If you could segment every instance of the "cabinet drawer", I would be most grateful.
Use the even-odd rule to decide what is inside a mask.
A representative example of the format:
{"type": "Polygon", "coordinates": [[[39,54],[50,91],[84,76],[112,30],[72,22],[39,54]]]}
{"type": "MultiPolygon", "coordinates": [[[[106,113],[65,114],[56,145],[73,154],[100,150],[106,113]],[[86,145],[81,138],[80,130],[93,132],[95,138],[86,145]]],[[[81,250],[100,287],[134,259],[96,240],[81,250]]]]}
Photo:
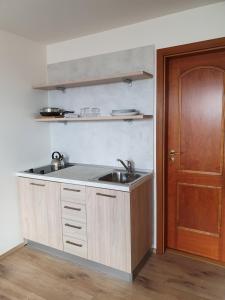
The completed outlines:
{"type": "Polygon", "coordinates": [[[69,236],[64,236],[64,251],[69,253],[72,254],[85,258],[87,258],[87,243],[84,241],[78,240],[80,239],[73,238],[69,236]]]}
{"type": "Polygon", "coordinates": [[[86,223],[86,209],[85,205],[79,204],[63,201],[62,202],[62,216],[63,218],[72,220],[84,223],[86,223]]]}
{"type": "Polygon", "coordinates": [[[85,204],[85,186],[76,185],[68,184],[61,184],[61,197],[62,201],[66,201],[76,203],[81,203],[85,204]]]}
{"type": "Polygon", "coordinates": [[[86,225],[86,224],[78,222],[79,221],[73,221],[68,219],[64,219],[62,220],[63,228],[63,234],[66,236],[70,236],[79,239],[83,241],[85,241],[87,240],[86,225]]]}

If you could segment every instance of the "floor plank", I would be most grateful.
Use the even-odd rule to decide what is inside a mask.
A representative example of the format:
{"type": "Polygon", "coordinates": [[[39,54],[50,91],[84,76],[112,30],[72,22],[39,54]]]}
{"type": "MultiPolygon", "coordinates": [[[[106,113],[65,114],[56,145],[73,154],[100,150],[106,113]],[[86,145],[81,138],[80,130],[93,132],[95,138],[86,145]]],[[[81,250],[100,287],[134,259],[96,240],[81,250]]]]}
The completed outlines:
{"type": "Polygon", "coordinates": [[[105,274],[94,271],[78,265],[69,263],[28,247],[25,247],[0,260],[0,300],[110,300],[198,300],[225,300],[225,268],[171,253],[167,253],[162,256],[157,256],[153,255],[148,261],[133,283],[126,282],[111,277],[105,274]]]}

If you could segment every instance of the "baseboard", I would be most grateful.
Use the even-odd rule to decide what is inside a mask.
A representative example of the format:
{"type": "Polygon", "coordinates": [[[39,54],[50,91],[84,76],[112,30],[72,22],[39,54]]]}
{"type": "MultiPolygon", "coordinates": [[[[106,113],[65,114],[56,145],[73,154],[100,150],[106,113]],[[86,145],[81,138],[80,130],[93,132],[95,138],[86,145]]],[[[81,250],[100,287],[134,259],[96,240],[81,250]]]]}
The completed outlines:
{"type": "Polygon", "coordinates": [[[26,245],[26,241],[23,242],[9,250],[1,255],[0,256],[0,260],[3,259],[8,256],[20,249],[24,247],[26,245]]]}

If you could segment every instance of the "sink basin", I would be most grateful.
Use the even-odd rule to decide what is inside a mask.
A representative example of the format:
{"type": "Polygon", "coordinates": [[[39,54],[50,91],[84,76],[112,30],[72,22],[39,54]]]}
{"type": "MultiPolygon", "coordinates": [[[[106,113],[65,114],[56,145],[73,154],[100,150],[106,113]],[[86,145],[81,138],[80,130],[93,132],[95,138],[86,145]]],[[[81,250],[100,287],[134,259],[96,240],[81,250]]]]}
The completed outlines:
{"type": "Polygon", "coordinates": [[[118,171],[114,171],[110,173],[98,178],[99,181],[103,181],[117,183],[124,183],[122,184],[130,183],[136,180],[142,176],[142,175],[137,173],[131,174],[125,173],[127,172],[118,171]]]}

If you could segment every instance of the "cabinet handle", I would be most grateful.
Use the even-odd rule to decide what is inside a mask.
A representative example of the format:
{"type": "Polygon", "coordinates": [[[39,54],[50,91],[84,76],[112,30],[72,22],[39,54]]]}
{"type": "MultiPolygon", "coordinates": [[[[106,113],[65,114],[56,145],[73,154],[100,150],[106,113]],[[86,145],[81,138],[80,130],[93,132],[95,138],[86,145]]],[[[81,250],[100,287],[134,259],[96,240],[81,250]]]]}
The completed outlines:
{"type": "Polygon", "coordinates": [[[100,193],[96,193],[96,195],[101,196],[112,198],[116,198],[116,196],[115,195],[111,195],[100,193]]]}
{"type": "Polygon", "coordinates": [[[76,189],[67,188],[63,188],[63,190],[68,191],[76,192],[80,192],[80,190],[76,189]]]}
{"type": "Polygon", "coordinates": [[[71,245],[79,247],[83,247],[83,245],[81,244],[75,243],[70,241],[66,241],[66,243],[71,245]]]}
{"type": "Polygon", "coordinates": [[[64,206],[65,209],[68,209],[77,211],[81,211],[81,208],[77,208],[68,206],[64,206]]]}
{"type": "Polygon", "coordinates": [[[78,229],[82,229],[82,227],[80,226],[73,225],[66,223],[64,224],[66,225],[64,226],[73,228],[78,229]]]}
{"type": "Polygon", "coordinates": [[[44,184],[40,184],[31,182],[30,185],[44,187],[46,185],[44,184]]]}

